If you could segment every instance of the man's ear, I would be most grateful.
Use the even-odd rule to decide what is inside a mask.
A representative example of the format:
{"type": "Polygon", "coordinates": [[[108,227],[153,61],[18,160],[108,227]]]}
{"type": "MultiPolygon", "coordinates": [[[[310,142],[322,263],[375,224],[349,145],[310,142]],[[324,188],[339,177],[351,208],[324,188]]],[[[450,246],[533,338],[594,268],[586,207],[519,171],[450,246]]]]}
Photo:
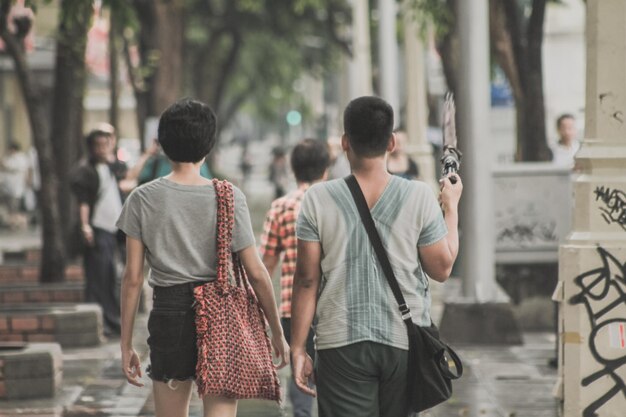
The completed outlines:
{"type": "Polygon", "coordinates": [[[396,148],[396,137],[395,133],[392,133],[391,137],[390,137],[386,151],[390,153],[391,152],[396,148]]]}
{"type": "Polygon", "coordinates": [[[344,133],[341,138],[341,146],[343,151],[346,152],[349,150],[350,146],[349,140],[346,134],[344,133]]]}

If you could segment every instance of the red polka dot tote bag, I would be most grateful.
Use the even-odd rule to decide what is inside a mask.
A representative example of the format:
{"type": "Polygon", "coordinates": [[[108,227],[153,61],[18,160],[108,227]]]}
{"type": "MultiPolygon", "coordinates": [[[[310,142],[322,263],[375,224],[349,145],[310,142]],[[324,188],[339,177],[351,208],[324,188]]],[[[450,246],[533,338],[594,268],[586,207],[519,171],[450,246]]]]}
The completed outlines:
{"type": "Polygon", "coordinates": [[[232,184],[214,179],[213,183],[216,191],[218,205],[217,224],[217,280],[197,287],[194,289],[198,356],[196,371],[196,380],[199,396],[206,395],[240,399],[256,398],[280,401],[280,388],[276,370],[272,362],[270,338],[267,333],[267,323],[256,297],[247,279],[245,271],[236,253],[232,253],[230,248],[234,223],[234,197],[232,184]]]}

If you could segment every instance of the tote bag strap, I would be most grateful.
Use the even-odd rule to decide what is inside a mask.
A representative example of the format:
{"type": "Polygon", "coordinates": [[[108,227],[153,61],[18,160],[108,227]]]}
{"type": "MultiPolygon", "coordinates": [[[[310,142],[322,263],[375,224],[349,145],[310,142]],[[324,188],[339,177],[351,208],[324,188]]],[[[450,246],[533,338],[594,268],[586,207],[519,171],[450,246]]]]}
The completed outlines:
{"type": "Polygon", "coordinates": [[[247,279],[247,277],[239,256],[231,251],[231,245],[235,220],[234,211],[235,211],[234,192],[232,184],[225,180],[221,181],[217,179],[212,180],[214,186],[217,200],[217,216],[216,231],[218,262],[217,279],[220,285],[227,285],[231,274],[234,275],[236,286],[246,289],[249,295],[253,295],[254,293],[247,279]]]}
{"type": "Polygon", "coordinates": [[[216,196],[217,204],[216,235],[217,251],[217,280],[220,285],[228,285],[228,280],[231,261],[231,253],[230,249],[232,238],[232,231],[234,224],[234,206],[232,202],[232,186],[226,181],[221,181],[217,179],[212,180],[216,196]]]}

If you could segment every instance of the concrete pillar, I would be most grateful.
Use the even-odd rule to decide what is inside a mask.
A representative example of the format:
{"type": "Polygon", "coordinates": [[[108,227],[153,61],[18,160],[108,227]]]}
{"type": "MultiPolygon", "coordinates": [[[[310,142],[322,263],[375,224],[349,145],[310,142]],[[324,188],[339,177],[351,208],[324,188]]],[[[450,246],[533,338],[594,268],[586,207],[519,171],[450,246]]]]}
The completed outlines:
{"type": "Polygon", "coordinates": [[[490,105],[489,98],[489,29],[488,0],[458,1],[458,21],[461,44],[459,87],[457,94],[458,148],[464,153],[461,168],[464,185],[464,191],[460,206],[460,269],[462,284],[462,291],[457,299],[448,298],[445,303],[441,326],[442,337],[454,343],[517,344],[522,342],[520,331],[507,296],[500,290],[495,281],[495,252],[494,211],[492,191],[493,184],[490,149],[489,124],[490,105]]]}
{"type": "Polygon", "coordinates": [[[370,35],[369,12],[368,0],[352,0],[353,18],[351,31],[353,54],[352,59],[349,61],[348,68],[349,95],[351,100],[360,96],[369,95],[373,95],[372,82],[371,57],[370,44],[370,35]]]}
{"type": "Polygon", "coordinates": [[[489,67],[489,17],[487,0],[458,1],[458,20],[461,46],[460,51],[459,91],[457,93],[457,111],[459,127],[459,149],[463,152],[462,173],[464,180],[464,190],[461,211],[461,270],[463,282],[463,296],[470,300],[481,302],[495,301],[496,296],[495,273],[495,243],[493,238],[493,220],[494,216],[492,190],[491,150],[489,120],[490,110],[489,67]]]}
{"type": "Polygon", "coordinates": [[[587,5],[587,42],[585,139],[576,159],[582,171],[574,177],[573,230],[559,250],[559,282],[554,298],[560,302],[559,315],[559,382],[555,393],[563,398],[563,416],[623,416],[626,408],[626,274],[626,125],[626,74],[623,70],[626,59],[626,0],[588,0],[587,5]]]}
{"type": "Polygon", "coordinates": [[[400,113],[398,57],[398,45],[396,33],[396,26],[397,11],[396,0],[378,0],[379,24],[379,37],[378,41],[379,45],[380,89],[382,99],[383,98],[393,107],[395,118],[395,127],[400,126],[400,113]]]}
{"type": "MultiPolygon", "coordinates": [[[[435,171],[435,164],[433,158],[432,148],[427,139],[428,115],[425,55],[424,43],[420,37],[419,28],[412,13],[406,12],[404,16],[405,54],[407,100],[406,105],[406,119],[405,123],[408,139],[407,151],[418,165],[420,173],[420,179],[436,187],[438,175],[435,171]]],[[[406,1],[405,6],[409,6],[410,1],[406,1]]]]}

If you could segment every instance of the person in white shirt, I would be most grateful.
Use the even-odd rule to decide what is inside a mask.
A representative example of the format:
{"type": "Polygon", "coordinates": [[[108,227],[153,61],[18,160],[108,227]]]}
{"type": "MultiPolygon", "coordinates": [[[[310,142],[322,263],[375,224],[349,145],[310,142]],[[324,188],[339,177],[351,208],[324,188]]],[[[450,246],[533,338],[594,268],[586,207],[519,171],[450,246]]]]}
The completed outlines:
{"type": "Polygon", "coordinates": [[[27,180],[30,164],[27,156],[16,142],[10,142],[7,155],[2,159],[2,167],[5,172],[5,188],[7,191],[9,199],[9,209],[12,214],[21,211],[23,199],[27,188],[27,180]]]}
{"type": "Polygon", "coordinates": [[[553,145],[551,149],[553,154],[553,163],[560,166],[574,168],[575,161],[574,158],[576,153],[580,147],[580,144],[576,137],[577,136],[576,121],[573,115],[569,114],[563,114],[557,118],[556,126],[559,137],[558,142],[553,145]]]}
{"type": "Polygon", "coordinates": [[[117,265],[119,249],[117,238],[118,229],[116,222],[122,210],[122,191],[119,186],[127,171],[125,164],[110,159],[112,140],[110,132],[96,129],[87,134],[86,141],[88,158],[79,162],[70,172],[70,184],[79,204],[79,215],[83,245],[83,259],[85,275],[85,301],[98,303],[102,307],[105,335],[120,335],[120,308],[117,296],[118,286],[117,265]]]}

